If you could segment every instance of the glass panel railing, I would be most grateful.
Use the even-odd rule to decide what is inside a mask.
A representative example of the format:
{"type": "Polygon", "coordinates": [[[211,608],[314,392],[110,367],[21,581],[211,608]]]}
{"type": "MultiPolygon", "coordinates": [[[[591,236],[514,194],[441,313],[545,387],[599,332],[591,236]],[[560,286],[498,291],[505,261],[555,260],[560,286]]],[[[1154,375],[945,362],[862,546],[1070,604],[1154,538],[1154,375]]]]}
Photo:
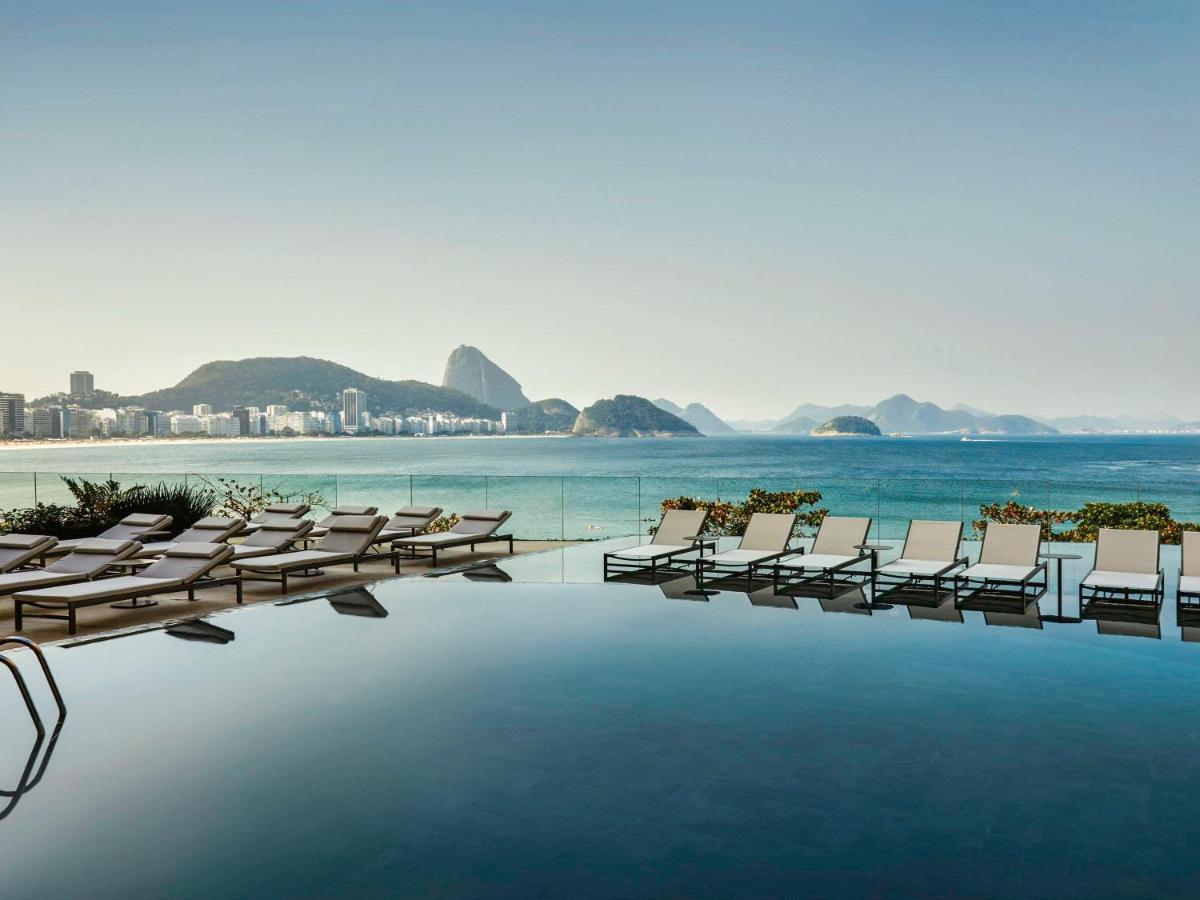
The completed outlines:
{"type": "Polygon", "coordinates": [[[489,505],[486,476],[473,476],[413,475],[412,480],[412,504],[422,506],[434,506],[442,508],[446,514],[457,514],[474,509],[486,509],[489,505]]]}
{"type": "Polygon", "coordinates": [[[719,490],[719,479],[698,477],[642,477],[640,481],[639,517],[641,525],[639,532],[645,534],[658,523],[662,515],[662,503],[666,500],[685,498],[713,500],[717,499],[719,490]]]}
{"type": "Polygon", "coordinates": [[[38,477],[35,473],[7,473],[0,473],[0,510],[9,510],[29,507],[35,505],[38,499],[37,495],[38,477]]]}
{"type": "Polygon", "coordinates": [[[510,510],[513,514],[502,530],[526,539],[539,540],[560,540],[565,532],[563,479],[555,476],[488,476],[485,482],[488,508],[510,510]]]}
{"type": "MultiPolygon", "coordinates": [[[[879,539],[886,543],[895,543],[897,548],[907,533],[909,521],[913,519],[963,521],[967,519],[964,502],[963,483],[959,480],[917,479],[889,479],[880,482],[879,519],[879,539]]],[[[964,527],[964,536],[969,528],[964,527]]]]}
{"type": "MultiPolygon", "coordinates": [[[[69,506],[74,506],[76,501],[66,483],[66,479],[71,479],[78,482],[85,481],[96,483],[105,482],[111,477],[111,473],[106,472],[102,473],[43,473],[39,472],[37,476],[37,502],[44,504],[57,504],[69,506]]],[[[125,483],[122,487],[130,487],[133,483],[125,483]]]]}
{"type": "Polygon", "coordinates": [[[639,479],[635,477],[571,477],[563,479],[562,490],[563,518],[562,533],[565,540],[593,540],[617,537],[642,535],[646,532],[640,520],[639,494],[639,479]]]}
{"type": "MultiPolygon", "coordinates": [[[[267,503],[278,502],[307,502],[312,508],[309,517],[319,520],[325,517],[339,502],[338,491],[338,476],[330,474],[264,474],[258,476],[260,487],[267,503]]],[[[231,476],[240,483],[244,477],[248,481],[251,476],[231,476]]]]}
{"type": "MultiPolygon", "coordinates": [[[[662,501],[681,497],[743,503],[754,489],[774,492],[815,490],[822,495],[816,506],[836,515],[868,516],[873,520],[871,539],[893,544],[903,539],[910,518],[962,520],[967,541],[979,538],[975,527],[982,505],[1013,503],[1036,509],[1075,512],[1088,503],[1156,502],[1165,504],[1175,521],[1200,522],[1200,483],[1166,481],[1121,482],[976,479],[834,479],[783,477],[693,477],[352,474],[160,473],[69,473],[67,477],[100,482],[112,477],[125,488],[137,485],[208,485],[220,491],[236,486],[267,493],[268,498],[305,499],[314,504],[313,517],[322,518],[336,505],[372,505],[388,515],[407,505],[436,505],[451,513],[477,508],[502,508],[514,511],[509,527],[518,538],[582,540],[645,535],[660,519],[662,501]]],[[[75,505],[61,473],[0,473],[0,509],[28,507],[37,502],[75,505]]],[[[1055,527],[1062,535],[1073,526],[1067,523],[1055,527]]],[[[797,534],[806,535],[813,529],[802,528],[797,534]]]]}
{"type": "Polygon", "coordinates": [[[392,516],[401,508],[413,505],[412,498],[413,488],[411,476],[405,475],[370,474],[336,475],[336,505],[340,507],[358,506],[363,507],[375,506],[381,515],[392,516]]]}

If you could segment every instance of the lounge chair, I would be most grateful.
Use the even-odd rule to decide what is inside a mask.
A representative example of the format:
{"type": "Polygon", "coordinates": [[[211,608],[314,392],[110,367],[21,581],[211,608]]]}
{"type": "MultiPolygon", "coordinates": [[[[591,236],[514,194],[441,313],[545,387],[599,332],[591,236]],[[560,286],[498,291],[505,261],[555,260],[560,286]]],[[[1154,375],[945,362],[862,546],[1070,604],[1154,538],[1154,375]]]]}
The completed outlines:
{"type": "MultiPolygon", "coordinates": [[[[467,546],[473,551],[476,545],[497,542],[507,542],[509,555],[515,551],[512,534],[501,534],[497,531],[513,514],[507,510],[475,510],[463,513],[459,520],[449,531],[433,534],[423,534],[394,540],[391,545],[394,551],[407,550],[410,558],[423,558],[425,551],[429,554],[431,566],[436,567],[438,553],[447,549],[467,546]]],[[[398,552],[394,556],[396,569],[398,573],[400,556],[398,552]]]]}
{"type": "MultiPolygon", "coordinates": [[[[180,543],[168,550],[163,557],[136,574],[44,588],[15,594],[15,628],[22,631],[24,618],[64,620],[68,622],[68,634],[75,635],[78,609],[89,606],[145,598],[186,589],[189,600],[193,600],[196,589],[235,583],[238,603],[242,600],[241,577],[213,578],[209,574],[232,557],[232,547],[224,544],[198,543],[180,543]],[[63,610],[66,614],[50,612],[26,613],[26,607],[42,610],[63,610]]],[[[139,606],[154,605],[154,600],[139,606]]]]}
{"type": "Polygon", "coordinates": [[[375,516],[378,512],[378,508],[374,506],[338,506],[332,510],[330,514],[315,524],[307,536],[313,539],[321,537],[328,533],[330,527],[338,517],[351,515],[360,516],[375,516]]]}
{"type": "Polygon", "coordinates": [[[1181,561],[1177,597],[1177,608],[1186,606],[1195,608],[1200,602],[1200,531],[1186,531],[1182,533],[1181,552],[1181,561]]]}
{"type": "Polygon", "coordinates": [[[961,521],[945,521],[911,520],[900,558],[872,570],[871,577],[873,604],[886,595],[900,596],[904,594],[926,595],[932,590],[932,600],[937,606],[943,586],[951,572],[968,564],[970,560],[959,555],[963,527],[961,521]],[[880,582],[884,583],[884,592],[880,592],[880,582]]]}
{"type": "Polygon", "coordinates": [[[705,573],[709,573],[717,580],[734,576],[745,575],[747,589],[753,589],[753,579],[756,569],[787,554],[797,518],[795,514],[753,513],[737,548],[718,552],[697,558],[695,564],[696,587],[703,590],[705,573]]]}
{"type": "Polygon", "coordinates": [[[289,519],[296,519],[303,518],[311,509],[310,505],[302,502],[278,502],[267,505],[260,513],[253,516],[244,526],[243,533],[248,533],[257,530],[265,522],[280,518],[289,519]]]}
{"type": "Polygon", "coordinates": [[[706,524],[708,515],[708,509],[689,510],[673,509],[665,512],[650,542],[621,550],[605,553],[603,557],[603,577],[605,581],[632,574],[648,573],[653,581],[657,578],[660,566],[673,564],[677,557],[699,551],[702,556],[705,545],[716,548],[716,538],[702,539],[701,535],[706,524]]]}
{"type": "Polygon", "coordinates": [[[44,563],[46,555],[58,543],[54,536],[10,533],[0,536],[0,573],[12,572],[24,568],[36,559],[40,559],[44,563]]]}
{"type": "Polygon", "coordinates": [[[1157,530],[1130,530],[1101,528],[1098,533],[1094,566],[1081,582],[1079,592],[1081,616],[1090,604],[1108,605],[1117,603],[1128,606],[1151,606],[1156,609],[1161,606],[1164,590],[1164,578],[1160,566],[1160,538],[1157,530]]]}
{"type": "Polygon", "coordinates": [[[159,556],[177,544],[190,543],[208,543],[221,544],[240,533],[246,523],[239,517],[217,517],[213,516],[200,519],[187,529],[169,541],[144,544],[136,556],[140,558],[159,556]]]}
{"type": "Polygon", "coordinates": [[[986,526],[978,562],[955,574],[953,579],[955,602],[967,608],[1001,613],[1020,612],[1045,594],[1048,587],[1047,561],[1039,561],[1041,526],[1036,524],[1006,524],[993,522],[986,526]],[[1019,609],[1014,609],[1014,604],[1019,604],[1019,609]]]}
{"type": "Polygon", "coordinates": [[[116,541],[98,538],[86,539],[69,554],[54,561],[44,569],[29,569],[0,575],[0,596],[6,596],[22,591],[92,580],[105,574],[113,564],[130,557],[142,546],[135,541],[116,541]]]}
{"type": "Polygon", "coordinates": [[[412,536],[422,533],[437,519],[444,513],[441,507],[431,507],[409,506],[398,510],[385,526],[378,539],[379,542],[390,541],[412,536]]]}
{"type": "Polygon", "coordinates": [[[260,524],[259,528],[238,544],[232,545],[234,552],[233,561],[273,555],[289,551],[295,543],[305,540],[309,537],[314,526],[309,519],[278,519],[260,524]]]}
{"type": "Polygon", "coordinates": [[[364,559],[379,558],[368,553],[377,536],[387,522],[384,516],[342,516],[332,524],[328,533],[310,549],[273,555],[261,558],[233,562],[234,568],[250,580],[279,580],[281,594],[286,594],[289,574],[303,572],[319,574],[323,566],[352,564],[355,572],[364,559]]]}
{"type": "MultiPolygon", "coordinates": [[[[142,542],[151,539],[167,537],[173,520],[172,516],[163,514],[135,513],[126,516],[118,523],[99,534],[97,538],[118,541],[132,540],[142,542]]],[[[59,541],[47,555],[53,556],[64,555],[74,551],[82,542],[93,538],[78,538],[59,541]]]]}
{"type": "Polygon", "coordinates": [[[871,562],[872,556],[864,548],[872,521],[870,517],[840,517],[827,515],[822,520],[810,551],[781,559],[771,570],[774,593],[794,593],[800,590],[818,588],[832,595],[840,581],[849,586],[848,577],[856,574],[866,580],[871,569],[853,570],[856,565],[871,562]]]}

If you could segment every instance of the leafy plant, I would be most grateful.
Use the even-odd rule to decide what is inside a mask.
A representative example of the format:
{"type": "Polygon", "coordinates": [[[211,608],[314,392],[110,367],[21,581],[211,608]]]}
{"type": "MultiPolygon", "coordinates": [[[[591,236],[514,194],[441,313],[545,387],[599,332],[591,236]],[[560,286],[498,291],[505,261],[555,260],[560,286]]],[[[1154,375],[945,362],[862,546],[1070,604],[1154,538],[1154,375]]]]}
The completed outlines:
{"type": "Polygon", "coordinates": [[[1200,523],[1175,521],[1166,504],[1141,502],[1125,503],[1091,502],[1076,511],[1044,510],[1009,502],[1005,504],[987,504],[980,507],[981,519],[973,523],[977,532],[982,532],[987,522],[1026,524],[1034,523],[1042,525],[1042,539],[1073,543],[1096,542],[1100,528],[1158,530],[1162,543],[1175,545],[1181,543],[1183,532],[1200,530],[1200,523]],[[1052,526],[1074,524],[1072,528],[1055,531],[1052,526]]]}
{"type": "Polygon", "coordinates": [[[426,528],[426,533],[437,533],[450,531],[461,519],[457,514],[451,513],[451,514],[437,518],[426,528]]]}
{"type": "MultiPolygon", "coordinates": [[[[804,507],[813,506],[821,500],[822,494],[816,491],[800,491],[770,492],[756,488],[750,491],[745,501],[738,502],[714,500],[683,496],[664,500],[660,506],[663,512],[673,509],[693,510],[706,508],[709,513],[704,530],[704,535],[721,536],[728,535],[739,536],[745,533],[751,516],[756,512],[767,513],[798,514],[797,523],[799,527],[817,528],[829,510],[822,508],[803,510],[804,507]]],[[[654,534],[657,529],[657,523],[649,528],[649,534],[654,534]]]]}
{"type": "Polygon", "coordinates": [[[1076,514],[1072,512],[1039,509],[1031,506],[1026,506],[1011,500],[1004,504],[996,503],[981,505],[980,510],[982,518],[972,523],[975,530],[977,539],[981,537],[988,522],[994,522],[1002,524],[1041,524],[1041,540],[1048,541],[1053,539],[1066,540],[1060,534],[1056,534],[1053,529],[1055,525],[1061,525],[1074,521],[1076,514]]]}
{"type": "Polygon", "coordinates": [[[206,488],[212,492],[216,500],[218,515],[248,519],[264,511],[266,507],[274,503],[289,502],[303,502],[313,508],[331,508],[320,491],[305,491],[284,492],[273,489],[265,489],[259,484],[240,482],[235,479],[223,477],[210,478],[199,476],[206,488]]]}
{"type": "Polygon", "coordinates": [[[32,507],[15,509],[0,513],[0,533],[8,531],[51,535],[63,539],[92,536],[114,525],[127,515],[136,512],[167,514],[173,518],[172,528],[175,532],[188,528],[199,519],[212,514],[216,497],[204,487],[161,483],[157,485],[135,485],[126,489],[112,479],[100,482],[63,477],[63,481],[76,501],[76,506],[40,503],[32,507]]]}

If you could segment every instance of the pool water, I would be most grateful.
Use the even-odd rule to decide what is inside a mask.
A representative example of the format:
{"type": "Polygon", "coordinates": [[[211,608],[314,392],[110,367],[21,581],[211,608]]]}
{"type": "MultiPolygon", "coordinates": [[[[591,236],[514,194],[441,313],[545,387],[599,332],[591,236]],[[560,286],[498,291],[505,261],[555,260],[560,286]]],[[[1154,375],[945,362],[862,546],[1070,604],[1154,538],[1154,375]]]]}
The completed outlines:
{"type": "MultiPolygon", "coordinates": [[[[228,643],[177,639],[159,630],[47,653],[71,709],[42,777],[0,820],[0,892],[5,896],[139,897],[661,895],[994,896],[1191,895],[1197,820],[1189,790],[1200,774],[1200,648],[1181,640],[1167,608],[1156,641],[1103,633],[1094,623],[1034,626],[969,612],[936,620],[900,607],[881,612],[803,598],[778,608],[734,591],[700,599],[657,586],[481,581],[459,577],[397,580],[300,603],[251,607],[209,619],[236,636],[228,643]]],[[[0,789],[20,782],[35,737],[14,690],[0,691],[0,789]]],[[[583,550],[500,563],[502,574],[584,568],[583,550]]]]}

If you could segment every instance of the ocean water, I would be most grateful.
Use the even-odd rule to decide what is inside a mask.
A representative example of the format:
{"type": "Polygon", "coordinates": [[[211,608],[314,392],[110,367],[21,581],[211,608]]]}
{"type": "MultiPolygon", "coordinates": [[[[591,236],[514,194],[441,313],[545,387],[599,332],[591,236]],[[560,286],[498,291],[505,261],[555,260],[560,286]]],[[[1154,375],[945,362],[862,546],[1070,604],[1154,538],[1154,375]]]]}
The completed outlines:
{"type": "Polygon", "coordinates": [[[520,538],[605,537],[642,532],[656,518],[662,498],[683,495],[737,499],[753,488],[818,490],[824,495],[820,505],[837,513],[873,516],[875,537],[899,537],[911,517],[974,519],[981,503],[1012,501],[1071,510],[1088,501],[1154,500],[1167,503],[1178,518],[1200,519],[1200,436],[1051,436],[962,441],[956,438],[834,439],[753,435],[694,439],[601,440],[558,438],[485,439],[481,438],[302,440],[193,443],[158,443],[3,450],[0,454],[0,508],[68,499],[58,474],[112,475],[124,483],[233,476],[287,493],[317,491],[330,504],[373,503],[385,512],[410,503],[438,505],[450,511],[482,506],[514,509],[513,530],[520,538]]]}

